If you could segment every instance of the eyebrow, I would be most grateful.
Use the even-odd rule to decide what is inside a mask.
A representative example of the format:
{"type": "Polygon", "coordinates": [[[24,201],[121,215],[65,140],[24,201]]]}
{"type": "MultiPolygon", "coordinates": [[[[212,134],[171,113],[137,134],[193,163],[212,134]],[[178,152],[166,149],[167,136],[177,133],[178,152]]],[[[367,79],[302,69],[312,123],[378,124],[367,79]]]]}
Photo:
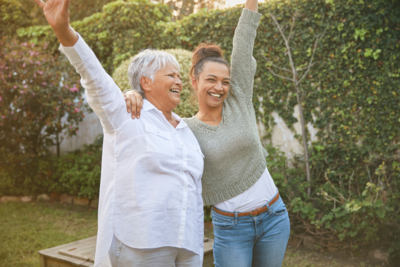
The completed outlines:
{"type": "MultiPolygon", "coordinates": [[[[209,75],[206,75],[206,77],[209,76],[216,78],[218,77],[216,76],[211,74],[207,74],[209,75]]],[[[226,79],[229,80],[231,79],[229,77],[225,77],[224,80],[226,79]]]]}
{"type": "Polygon", "coordinates": [[[179,74],[177,75],[181,76],[180,72],[176,71],[169,71],[169,73],[168,71],[166,75],[168,75],[172,73],[175,74],[179,74]]]}

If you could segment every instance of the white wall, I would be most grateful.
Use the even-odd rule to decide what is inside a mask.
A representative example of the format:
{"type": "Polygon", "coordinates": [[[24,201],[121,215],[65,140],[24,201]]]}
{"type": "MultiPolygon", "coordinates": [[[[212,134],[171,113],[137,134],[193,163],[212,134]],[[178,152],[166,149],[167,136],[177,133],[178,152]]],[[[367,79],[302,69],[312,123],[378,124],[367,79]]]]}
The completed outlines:
{"type": "Polygon", "coordinates": [[[86,144],[88,145],[92,143],[98,135],[104,133],[99,119],[94,112],[89,114],[86,112],[85,117],[81,123],[80,121],[78,133],[74,136],[70,137],[71,136],[64,136],[64,139],[60,146],[60,150],[61,154],[65,154],[67,152],[76,150],[82,148],[86,144]]]}
{"type": "MultiPolygon", "coordinates": [[[[273,127],[272,132],[271,143],[276,146],[279,146],[281,151],[285,152],[286,156],[291,160],[295,154],[303,154],[304,149],[302,144],[294,137],[295,133],[291,131],[281,117],[275,112],[273,112],[272,115],[276,124],[273,127]]],[[[301,135],[301,129],[300,116],[298,106],[297,104],[294,109],[293,117],[297,118],[298,122],[293,125],[295,130],[297,134],[301,135]]],[[[316,130],[310,122],[307,126],[311,136],[311,140],[308,140],[308,145],[310,145],[312,141],[316,141],[317,128],[316,130]]],[[[260,121],[258,127],[260,136],[265,136],[266,132],[265,127],[260,121]]]]}

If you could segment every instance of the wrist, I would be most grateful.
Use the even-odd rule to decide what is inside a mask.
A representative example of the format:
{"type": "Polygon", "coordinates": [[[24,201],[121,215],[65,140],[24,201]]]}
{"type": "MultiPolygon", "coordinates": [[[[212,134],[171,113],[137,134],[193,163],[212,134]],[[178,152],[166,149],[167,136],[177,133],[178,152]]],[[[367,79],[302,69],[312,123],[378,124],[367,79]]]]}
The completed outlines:
{"type": "Polygon", "coordinates": [[[69,24],[68,27],[60,29],[54,29],[54,31],[57,37],[59,42],[65,47],[71,47],[75,45],[78,40],[78,36],[77,34],[69,24]]]}

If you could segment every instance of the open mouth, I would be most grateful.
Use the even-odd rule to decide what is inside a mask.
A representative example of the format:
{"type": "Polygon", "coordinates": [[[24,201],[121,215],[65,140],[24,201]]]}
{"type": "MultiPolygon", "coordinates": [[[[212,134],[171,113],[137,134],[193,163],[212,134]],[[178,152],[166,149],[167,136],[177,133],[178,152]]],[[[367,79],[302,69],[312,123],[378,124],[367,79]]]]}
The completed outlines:
{"type": "Polygon", "coordinates": [[[208,93],[209,95],[213,97],[220,98],[222,97],[222,94],[208,93]]]}
{"type": "Polygon", "coordinates": [[[180,90],[178,89],[170,89],[171,92],[179,95],[180,94],[180,90]]]}

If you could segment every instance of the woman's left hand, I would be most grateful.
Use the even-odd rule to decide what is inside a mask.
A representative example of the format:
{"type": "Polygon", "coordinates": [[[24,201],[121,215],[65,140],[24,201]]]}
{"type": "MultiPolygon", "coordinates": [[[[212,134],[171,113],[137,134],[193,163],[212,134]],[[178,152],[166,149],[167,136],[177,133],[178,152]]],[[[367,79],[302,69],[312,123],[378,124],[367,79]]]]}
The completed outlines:
{"type": "Polygon", "coordinates": [[[132,90],[125,93],[124,92],[124,97],[126,104],[127,112],[132,114],[131,115],[132,119],[136,119],[135,118],[139,119],[140,117],[140,113],[143,106],[143,99],[141,95],[136,91],[134,90],[132,90]]]}

